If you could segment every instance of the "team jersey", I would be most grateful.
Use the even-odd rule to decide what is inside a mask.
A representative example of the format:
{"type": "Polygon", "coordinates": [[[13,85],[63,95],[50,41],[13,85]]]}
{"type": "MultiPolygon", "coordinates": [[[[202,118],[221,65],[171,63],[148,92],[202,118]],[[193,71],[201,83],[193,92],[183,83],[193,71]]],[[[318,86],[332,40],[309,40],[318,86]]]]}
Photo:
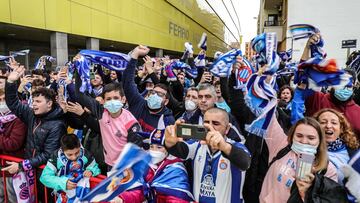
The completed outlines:
{"type": "MultiPolygon", "coordinates": [[[[245,177],[245,172],[238,169],[235,165],[231,164],[229,158],[228,160],[220,150],[213,155],[207,145],[202,145],[197,141],[190,140],[185,142],[189,149],[189,153],[186,159],[191,159],[194,173],[193,176],[193,193],[195,200],[201,203],[203,202],[210,203],[242,203],[243,201],[242,190],[245,177]]],[[[246,153],[250,154],[243,144],[233,141],[227,138],[226,141],[236,147],[243,149],[246,153]]]]}

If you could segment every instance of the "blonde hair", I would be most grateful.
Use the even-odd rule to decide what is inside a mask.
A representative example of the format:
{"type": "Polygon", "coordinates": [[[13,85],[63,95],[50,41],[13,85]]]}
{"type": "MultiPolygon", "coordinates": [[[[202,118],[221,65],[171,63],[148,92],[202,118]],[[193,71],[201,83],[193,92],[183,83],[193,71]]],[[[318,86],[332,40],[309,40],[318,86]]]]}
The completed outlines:
{"type": "Polygon", "coordinates": [[[310,117],[306,117],[296,122],[296,124],[291,127],[288,133],[288,144],[292,144],[296,128],[300,125],[302,124],[307,125],[312,127],[316,130],[319,137],[319,145],[317,149],[317,152],[315,156],[314,167],[316,172],[324,170],[326,170],[328,165],[328,158],[326,141],[325,140],[325,136],[320,125],[316,119],[310,117]]]}
{"type": "Polygon", "coordinates": [[[350,148],[351,149],[358,149],[360,145],[358,139],[354,133],[349,123],[343,114],[333,109],[329,108],[324,108],[326,109],[322,109],[314,114],[313,117],[317,120],[319,121],[319,117],[322,116],[320,115],[326,112],[330,112],[334,114],[338,117],[340,124],[340,129],[341,131],[339,137],[345,142],[346,146],[350,148]]]}

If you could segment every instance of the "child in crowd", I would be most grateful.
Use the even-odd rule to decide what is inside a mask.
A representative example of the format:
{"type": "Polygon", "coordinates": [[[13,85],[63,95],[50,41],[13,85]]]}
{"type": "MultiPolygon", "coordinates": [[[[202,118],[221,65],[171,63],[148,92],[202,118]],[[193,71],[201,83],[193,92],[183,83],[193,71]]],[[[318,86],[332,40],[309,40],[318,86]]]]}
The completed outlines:
{"type": "Polygon", "coordinates": [[[61,139],[61,147],[48,161],[41,175],[40,180],[45,186],[53,189],[57,192],[61,192],[63,198],[65,191],[75,189],[77,186],[78,176],[88,177],[100,175],[100,170],[93,156],[86,150],[80,145],[80,142],[76,135],[72,134],[64,135],[61,139]]]}

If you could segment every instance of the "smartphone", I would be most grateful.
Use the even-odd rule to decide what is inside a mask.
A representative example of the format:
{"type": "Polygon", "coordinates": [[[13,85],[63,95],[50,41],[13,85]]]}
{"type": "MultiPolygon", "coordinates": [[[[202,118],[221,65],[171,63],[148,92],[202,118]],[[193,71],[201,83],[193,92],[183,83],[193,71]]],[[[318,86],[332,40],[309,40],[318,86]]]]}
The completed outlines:
{"type": "Polygon", "coordinates": [[[299,154],[299,157],[297,163],[296,174],[296,178],[300,179],[304,179],[306,175],[307,174],[311,173],[312,167],[313,162],[315,158],[315,156],[310,154],[305,154],[305,153],[303,154],[299,154]]]}
{"type": "Polygon", "coordinates": [[[207,130],[204,126],[191,124],[178,124],[180,125],[177,125],[176,133],[177,131],[177,136],[186,139],[205,140],[206,140],[207,130]]]}

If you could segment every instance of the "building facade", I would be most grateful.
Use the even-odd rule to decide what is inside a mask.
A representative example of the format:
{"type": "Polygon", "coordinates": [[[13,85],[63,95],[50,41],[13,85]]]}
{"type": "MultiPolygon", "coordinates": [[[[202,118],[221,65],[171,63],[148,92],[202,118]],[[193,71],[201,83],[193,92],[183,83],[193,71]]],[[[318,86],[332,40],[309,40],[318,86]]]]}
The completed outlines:
{"type": "Polygon", "coordinates": [[[224,38],[224,27],[219,18],[199,5],[199,0],[185,0],[181,1],[175,0],[33,0],[29,1],[21,0],[0,0],[0,55],[6,55],[10,52],[22,49],[31,49],[28,60],[29,66],[33,66],[37,58],[42,55],[51,55],[57,58],[58,65],[62,65],[82,49],[93,49],[98,50],[128,52],[139,43],[149,46],[152,50],[151,54],[159,56],[166,54],[177,55],[184,50],[184,42],[188,41],[194,44],[195,52],[199,51],[196,46],[203,32],[207,32],[209,55],[213,55],[214,51],[225,51],[228,44],[224,38]]]}
{"type": "MultiPolygon", "coordinates": [[[[336,59],[339,67],[345,67],[348,50],[344,49],[340,48],[343,40],[356,40],[359,44],[360,36],[360,23],[357,19],[358,8],[360,8],[360,1],[356,0],[339,1],[335,0],[329,0],[325,1],[321,0],[261,0],[258,22],[258,33],[267,32],[276,32],[278,37],[278,51],[284,51],[293,48],[293,60],[297,61],[300,60],[306,41],[307,40],[301,40],[293,41],[287,27],[294,24],[309,24],[319,28],[325,42],[324,48],[327,53],[327,57],[336,59]]],[[[359,49],[357,44],[357,48],[348,51],[351,52],[357,49],[359,49]]]]}

